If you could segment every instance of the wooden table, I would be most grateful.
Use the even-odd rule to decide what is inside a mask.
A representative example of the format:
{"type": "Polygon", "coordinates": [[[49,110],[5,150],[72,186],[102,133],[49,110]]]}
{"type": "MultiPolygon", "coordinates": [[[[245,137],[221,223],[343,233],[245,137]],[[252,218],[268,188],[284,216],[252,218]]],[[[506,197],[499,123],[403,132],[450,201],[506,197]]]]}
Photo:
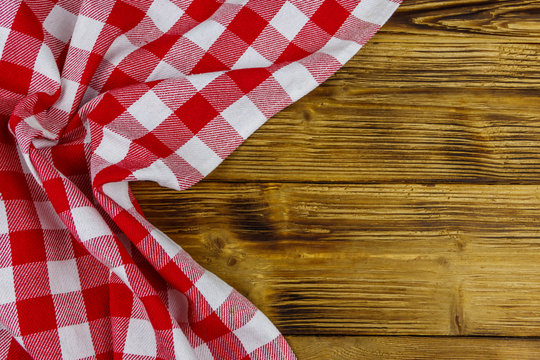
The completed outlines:
{"type": "Polygon", "coordinates": [[[540,0],[512,0],[406,0],[400,10],[348,65],[315,91],[271,119],[203,182],[184,192],[169,191],[144,183],[133,187],[147,217],[191,253],[196,260],[234,286],[267,314],[285,335],[300,359],[538,359],[540,350],[540,298],[540,0]]]}

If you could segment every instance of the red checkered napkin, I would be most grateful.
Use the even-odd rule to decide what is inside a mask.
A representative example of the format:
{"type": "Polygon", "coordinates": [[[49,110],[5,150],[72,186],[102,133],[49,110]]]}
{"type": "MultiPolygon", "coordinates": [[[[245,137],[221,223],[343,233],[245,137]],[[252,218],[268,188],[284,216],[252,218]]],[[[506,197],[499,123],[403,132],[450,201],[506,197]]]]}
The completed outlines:
{"type": "Polygon", "coordinates": [[[309,92],[344,64],[376,32],[398,6],[398,0],[145,0],[130,1],[110,0],[14,0],[3,3],[0,12],[0,358],[79,359],[295,359],[282,335],[259,310],[232,288],[193,261],[187,253],[145,219],[129,189],[129,181],[149,180],[181,191],[205,177],[246,138],[276,112],[309,92]]]}

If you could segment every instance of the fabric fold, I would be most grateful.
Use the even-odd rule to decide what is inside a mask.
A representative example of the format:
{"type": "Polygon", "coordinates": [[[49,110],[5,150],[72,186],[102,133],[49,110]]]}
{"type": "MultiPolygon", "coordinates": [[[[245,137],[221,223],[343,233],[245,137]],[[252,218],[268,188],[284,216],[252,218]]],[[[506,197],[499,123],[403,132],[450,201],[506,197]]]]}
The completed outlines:
{"type": "Polygon", "coordinates": [[[296,359],[282,335],[264,314],[234,289],[195,262],[180,246],[146,220],[128,186],[131,181],[153,181],[170,188],[183,191],[201,180],[270,117],[318,86],[350,59],[399,6],[398,0],[318,0],[312,1],[202,0],[92,1],[88,0],[10,1],[0,11],[0,319],[0,358],[16,359],[296,359]]]}

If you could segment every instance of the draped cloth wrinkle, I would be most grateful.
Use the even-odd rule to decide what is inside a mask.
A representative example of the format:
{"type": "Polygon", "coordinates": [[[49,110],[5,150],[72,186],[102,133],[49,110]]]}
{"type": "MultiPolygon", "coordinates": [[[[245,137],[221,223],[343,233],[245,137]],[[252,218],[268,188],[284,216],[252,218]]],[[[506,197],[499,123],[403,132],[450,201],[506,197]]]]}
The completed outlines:
{"type": "Polygon", "coordinates": [[[396,10],[400,0],[101,0],[7,0],[0,9],[0,359],[295,359],[283,336],[261,311],[218,277],[202,268],[178,245],[146,220],[128,186],[131,181],[152,181],[180,191],[200,181],[272,115],[314,89],[350,59],[396,10]]]}

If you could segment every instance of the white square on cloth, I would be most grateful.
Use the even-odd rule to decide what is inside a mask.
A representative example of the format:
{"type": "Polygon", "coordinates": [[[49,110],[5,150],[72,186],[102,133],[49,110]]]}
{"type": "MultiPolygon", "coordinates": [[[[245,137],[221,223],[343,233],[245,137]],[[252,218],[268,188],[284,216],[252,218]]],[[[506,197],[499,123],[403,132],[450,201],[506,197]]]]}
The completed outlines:
{"type": "Polygon", "coordinates": [[[194,136],[179,149],[176,153],[196,169],[204,176],[208,175],[215,167],[221,163],[222,159],[202,141],[196,136],[194,136]]]}
{"type": "Polygon", "coordinates": [[[101,22],[88,17],[80,15],[77,19],[74,30],[73,35],[71,39],[70,45],[78,48],[83,50],[92,51],[93,46],[96,44],[99,35],[104,26],[105,25],[101,22]]]}
{"type": "Polygon", "coordinates": [[[67,360],[74,360],[94,356],[95,354],[90,329],[88,323],[78,324],[59,328],[58,331],[62,354],[62,359],[67,360]]]}
{"type": "Polygon", "coordinates": [[[75,24],[77,20],[77,16],[74,14],[66,10],[59,5],[55,5],[52,10],[44,21],[43,26],[49,33],[61,41],[67,43],[70,39],[72,35],[75,24]]]}
{"type": "Polygon", "coordinates": [[[100,236],[112,235],[111,231],[97,210],[91,207],[79,207],[71,210],[71,212],[76,230],[78,235],[83,242],[96,238],[100,236]]]}
{"type": "Polygon", "coordinates": [[[208,302],[214,311],[227,299],[232,291],[231,287],[220,279],[216,277],[212,272],[206,271],[199,279],[195,284],[197,288],[208,302]]]}
{"type": "Polygon", "coordinates": [[[288,94],[293,101],[296,101],[318,85],[317,81],[313,78],[311,74],[304,66],[297,62],[293,62],[274,72],[273,76],[288,94]]]}
{"type": "Polygon", "coordinates": [[[74,259],[59,261],[47,261],[47,265],[49,277],[49,282],[52,294],[61,294],[81,290],[80,280],[77,265],[74,259]]]}
{"type": "Polygon", "coordinates": [[[0,234],[8,234],[9,230],[7,216],[6,210],[4,202],[0,200],[0,234]]]}
{"type": "Polygon", "coordinates": [[[0,289],[2,289],[0,292],[0,305],[6,304],[8,303],[15,302],[16,298],[15,293],[14,282],[13,267],[0,268],[0,289]]]}
{"type": "Polygon", "coordinates": [[[245,139],[250,136],[253,132],[265,122],[266,118],[262,112],[257,107],[247,96],[245,95],[222,112],[222,115],[233,128],[245,139]]]}
{"type": "Polygon", "coordinates": [[[68,113],[72,110],[79,87],[79,83],[62,77],[61,82],[61,92],[60,96],[53,106],[68,113]]]}
{"type": "Polygon", "coordinates": [[[267,67],[273,64],[260,54],[253,48],[250,45],[246,50],[233,66],[233,69],[239,69],[267,67]]]}
{"type": "Polygon", "coordinates": [[[286,38],[291,42],[295,37],[301,30],[305,24],[309,21],[309,18],[290,2],[286,1],[283,5],[279,11],[269,23],[277,30],[286,38]]]}
{"type": "Polygon", "coordinates": [[[254,350],[265,345],[273,340],[280,335],[279,331],[273,326],[265,315],[261,311],[257,311],[253,318],[244,326],[234,331],[234,333],[239,339],[245,348],[248,354],[254,350]]]}
{"type": "Polygon", "coordinates": [[[356,17],[364,21],[379,25],[383,25],[388,19],[391,14],[399,7],[399,3],[394,2],[389,0],[362,0],[357,6],[352,13],[356,17]]]}
{"type": "Polygon", "coordinates": [[[159,244],[170,258],[172,258],[181,251],[181,247],[177,244],[165,234],[161,231],[158,229],[153,229],[150,233],[152,237],[154,237],[159,244]]]}
{"type": "Polygon", "coordinates": [[[149,181],[154,181],[165,187],[177,189],[179,187],[177,178],[175,174],[169,167],[165,162],[160,159],[155,161],[149,166],[145,168],[140,169],[133,172],[133,176],[140,181],[148,180],[149,181]]]}
{"type": "Polygon", "coordinates": [[[130,320],[124,347],[124,353],[143,356],[155,357],[157,352],[157,345],[154,330],[150,322],[142,319],[131,318],[130,320]]]}
{"type": "Polygon", "coordinates": [[[211,46],[219,37],[225,31],[225,27],[217,22],[212,20],[204,21],[204,24],[199,27],[195,27],[183,35],[204,50],[207,51],[211,46]]]}
{"type": "Polygon", "coordinates": [[[7,28],[1,27],[0,28],[0,58],[2,54],[4,47],[6,44],[9,34],[11,30],[7,28]]]}
{"type": "Polygon", "coordinates": [[[109,48],[104,56],[105,59],[109,61],[112,65],[116,66],[125,58],[139,48],[133,44],[125,35],[121,35],[115,39],[109,48]]]}
{"type": "Polygon", "coordinates": [[[51,79],[56,81],[60,81],[60,76],[57,64],[50,48],[46,44],[42,44],[39,52],[35,61],[34,70],[39,73],[51,79]]]}
{"type": "Polygon", "coordinates": [[[135,117],[140,124],[150,131],[154,130],[158,126],[173,113],[171,109],[161,101],[161,100],[151,89],[128,108],[128,112],[135,117]]]}
{"type": "Polygon", "coordinates": [[[104,127],[103,137],[100,143],[95,152],[95,153],[108,162],[112,164],[116,164],[125,158],[129,150],[131,142],[130,140],[104,127]]]}
{"type": "Polygon", "coordinates": [[[353,56],[361,49],[361,45],[357,43],[352,41],[344,40],[334,37],[332,37],[325,45],[324,47],[320,49],[320,52],[325,53],[334,57],[343,65],[353,56]]]}
{"type": "Polygon", "coordinates": [[[190,75],[186,77],[191,84],[199,91],[201,90],[211,82],[217,78],[224,73],[223,71],[219,71],[217,72],[213,72],[197,74],[190,75]]]}
{"type": "Polygon", "coordinates": [[[165,33],[179,20],[182,15],[183,15],[184,11],[169,0],[154,0],[149,8],[147,13],[154,23],[158,29],[165,33]]]}

